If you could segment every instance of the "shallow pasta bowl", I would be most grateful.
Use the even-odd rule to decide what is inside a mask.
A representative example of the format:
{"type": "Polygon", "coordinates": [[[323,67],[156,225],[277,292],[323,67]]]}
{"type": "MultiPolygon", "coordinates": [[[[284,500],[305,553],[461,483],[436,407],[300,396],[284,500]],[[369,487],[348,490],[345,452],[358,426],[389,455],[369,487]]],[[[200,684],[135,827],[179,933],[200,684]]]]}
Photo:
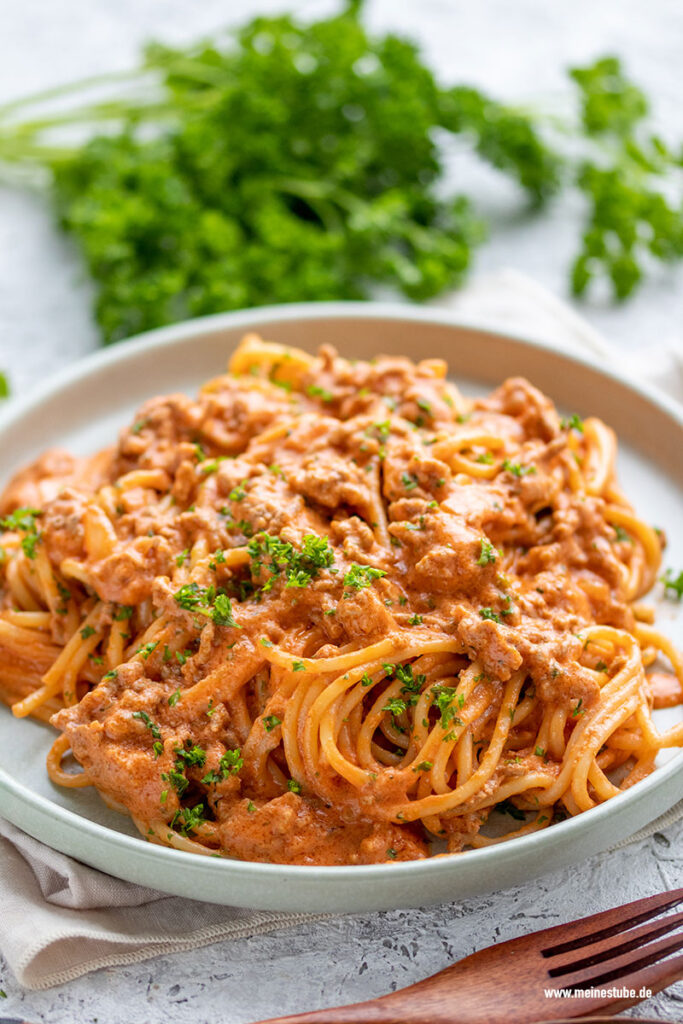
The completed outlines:
{"type": "MultiPolygon", "coordinates": [[[[683,565],[683,538],[678,530],[683,489],[683,409],[655,391],[589,359],[565,355],[542,343],[478,329],[439,311],[387,305],[345,303],[296,305],[225,314],[162,329],[94,355],[63,372],[27,399],[11,403],[0,418],[0,480],[50,446],[59,444],[83,455],[111,442],[145,398],[174,391],[195,392],[203,381],[222,371],[233,348],[247,331],[256,330],[269,339],[314,351],[321,343],[333,343],[348,358],[384,353],[446,358],[455,381],[468,393],[488,391],[507,376],[524,375],[544,391],[565,411],[598,415],[618,431],[620,443],[618,470],[625,491],[634,501],[641,516],[665,530],[669,538],[667,565],[683,565]]],[[[50,846],[113,875],[172,893],[218,903],[272,910],[353,911],[424,905],[513,885],[578,861],[623,840],[672,807],[683,795],[683,753],[670,751],[650,777],[615,798],[579,816],[536,833],[463,854],[420,861],[344,867],[283,866],[204,857],[145,843],[128,819],[107,808],[94,790],[60,790],[47,780],[45,758],[53,733],[39,722],[15,719],[5,706],[0,707],[0,814],[50,846]]],[[[680,611],[672,602],[659,602],[658,627],[674,639],[682,635],[680,611]]],[[[682,717],[679,709],[666,714],[675,722],[682,717]]]]}

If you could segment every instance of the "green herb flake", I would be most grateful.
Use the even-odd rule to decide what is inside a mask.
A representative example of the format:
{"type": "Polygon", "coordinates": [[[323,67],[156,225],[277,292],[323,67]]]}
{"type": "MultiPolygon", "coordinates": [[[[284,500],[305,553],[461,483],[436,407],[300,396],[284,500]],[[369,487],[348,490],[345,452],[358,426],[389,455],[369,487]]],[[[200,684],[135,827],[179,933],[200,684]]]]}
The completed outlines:
{"type": "Polygon", "coordinates": [[[309,385],[306,390],[307,394],[311,397],[315,397],[320,398],[323,402],[328,403],[332,402],[334,398],[333,393],[326,389],[317,385],[309,385]]]}
{"type": "Polygon", "coordinates": [[[158,645],[158,641],[156,642],[150,642],[144,645],[136,651],[136,654],[140,654],[144,661],[148,659],[158,645]]]}
{"type": "Polygon", "coordinates": [[[489,564],[495,563],[498,556],[498,552],[488,539],[483,536],[480,541],[480,553],[476,564],[480,566],[485,566],[489,564]]]}
{"type": "Polygon", "coordinates": [[[674,600],[679,601],[683,598],[683,570],[675,577],[673,569],[667,569],[660,580],[664,585],[666,596],[674,600]]]}
{"type": "Polygon", "coordinates": [[[529,465],[525,465],[513,462],[507,458],[503,460],[502,466],[503,470],[509,472],[515,477],[520,478],[524,476],[536,474],[537,470],[533,464],[529,465]]]}
{"type": "Polygon", "coordinates": [[[411,491],[419,486],[419,481],[416,475],[403,472],[401,476],[401,481],[406,491],[411,491]]]}
{"type": "Polygon", "coordinates": [[[343,580],[344,586],[351,589],[360,590],[371,586],[374,580],[385,577],[387,572],[367,565],[361,565],[353,563],[345,575],[343,580]]]}
{"type": "Polygon", "coordinates": [[[154,739],[159,740],[162,738],[159,726],[154,723],[147,712],[140,710],[132,713],[132,718],[141,721],[150,732],[154,739]]]}
{"type": "Polygon", "coordinates": [[[231,490],[228,496],[229,500],[235,502],[241,502],[245,498],[247,493],[245,489],[246,480],[243,480],[241,484],[231,490]]]}
{"type": "Polygon", "coordinates": [[[582,419],[576,414],[573,414],[569,417],[565,417],[561,419],[560,424],[561,428],[568,431],[575,430],[580,433],[584,433],[584,424],[582,419]]]}

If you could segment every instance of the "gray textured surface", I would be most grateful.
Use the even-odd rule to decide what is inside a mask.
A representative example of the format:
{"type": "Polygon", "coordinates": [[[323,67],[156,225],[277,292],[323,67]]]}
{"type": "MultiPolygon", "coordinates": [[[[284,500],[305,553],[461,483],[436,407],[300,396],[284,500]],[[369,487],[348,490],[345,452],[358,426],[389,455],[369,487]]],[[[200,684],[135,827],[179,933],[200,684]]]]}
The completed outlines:
{"type": "MultiPolygon", "coordinates": [[[[7,994],[0,1012],[50,1024],[188,1021],[239,1024],[272,1015],[367,998],[410,983],[488,944],[683,883],[683,822],[660,834],[620,851],[599,856],[577,868],[548,875],[541,882],[459,904],[434,909],[341,918],[239,943],[226,943],[133,966],[102,971],[46,993],[22,992],[0,960],[0,986],[7,994]]],[[[420,38],[445,77],[468,79],[509,97],[554,99],[562,89],[561,67],[608,51],[620,52],[653,97],[658,120],[673,137],[683,133],[680,101],[683,10],[680,0],[573,0],[515,0],[370,0],[368,16],[372,25],[400,28],[420,38]]],[[[130,65],[140,41],[156,34],[179,41],[256,11],[295,7],[306,15],[328,12],[334,5],[314,0],[295,3],[249,0],[25,0],[0,0],[0,101],[73,77],[130,65]]],[[[34,382],[95,347],[96,334],[88,313],[88,290],[75,256],[54,229],[41,197],[0,188],[0,366],[8,370],[16,391],[26,391],[34,382]]],[[[573,250],[581,210],[571,196],[531,223],[521,216],[513,193],[465,161],[455,168],[465,187],[477,189],[483,208],[497,212],[501,228],[478,258],[478,270],[517,266],[563,296],[566,267],[573,250]]],[[[680,275],[665,274],[643,289],[635,301],[619,309],[596,304],[580,310],[612,340],[630,349],[682,334],[683,306],[680,275]]],[[[647,1003],[650,1016],[683,1022],[683,983],[647,1003]]]]}

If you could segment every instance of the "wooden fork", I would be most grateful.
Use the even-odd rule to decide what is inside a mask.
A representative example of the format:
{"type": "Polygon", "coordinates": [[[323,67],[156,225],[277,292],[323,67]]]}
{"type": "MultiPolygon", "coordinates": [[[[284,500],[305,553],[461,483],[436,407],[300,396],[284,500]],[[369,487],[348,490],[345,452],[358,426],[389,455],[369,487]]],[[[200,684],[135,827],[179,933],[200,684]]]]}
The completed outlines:
{"type": "Polygon", "coordinates": [[[260,1024],[529,1024],[587,1017],[601,1010],[619,1011],[645,999],[644,989],[654,994],[683,977],[683,911],[670,912],[683,902],[683,889],[677,889],[578,920],[488,947],[422,981],[376,999],[330,1009],[269,1019],[260,1024]],[[549,989],[569,991],[565,998],[553,998],[544,993],[549,989]],[[583,997],[573,993],[593,989],[604,992],[583,997]],[[623,989],[633,990],[635,994],[623,995],[623,989]]]}

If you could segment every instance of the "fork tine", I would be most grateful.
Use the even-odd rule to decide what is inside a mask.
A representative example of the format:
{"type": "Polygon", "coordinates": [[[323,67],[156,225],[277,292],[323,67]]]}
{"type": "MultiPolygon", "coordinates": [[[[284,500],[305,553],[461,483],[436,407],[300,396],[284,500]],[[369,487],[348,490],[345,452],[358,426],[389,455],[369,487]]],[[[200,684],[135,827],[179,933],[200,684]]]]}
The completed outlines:
{"type": "Polygon", "coordinates": [[[645,924],[638,928],[616,933],[599,944],[591,944],[590,950],[583,957],[578,950],[573,950],[574,957],[559,958],[548,971],[549,977],[559,977],[582,970],[624,955],[633,950],[643,949],[655,939],[683,926],[683,910],[678,912],[645,924]],[[578,952],[580,959],[575,959],[578,952]]]}
{"type": "Polygon", "coordinates": [[[683,902],[683,888],[632,902],[566,925],[559,925],[545,932],[548,938],[554,935],[571,936],[564,941],[543,948],[541,952],[544,957],[552,957],[610,937],[634,927],[683,902]]]}
{"type": "Polygon", "coordinates": [[[654,994],[669,986],[683,977],[683,953],[675,958],[662,961],[638,972],[628,978],[629,985],[637,990],[646,989],[654,994]]]}
{"type": "Polygon", "coordinates": [[[683,935],[675,935],[615,957],[608,965],[609,969],[600,974],[590,974],[590,968],[581,968],[563,983],[563,987],[573,989],[600,988],[614,981],[626,982],[630,976],[662,961],[667,957],[683,948],[683,935]]]}

